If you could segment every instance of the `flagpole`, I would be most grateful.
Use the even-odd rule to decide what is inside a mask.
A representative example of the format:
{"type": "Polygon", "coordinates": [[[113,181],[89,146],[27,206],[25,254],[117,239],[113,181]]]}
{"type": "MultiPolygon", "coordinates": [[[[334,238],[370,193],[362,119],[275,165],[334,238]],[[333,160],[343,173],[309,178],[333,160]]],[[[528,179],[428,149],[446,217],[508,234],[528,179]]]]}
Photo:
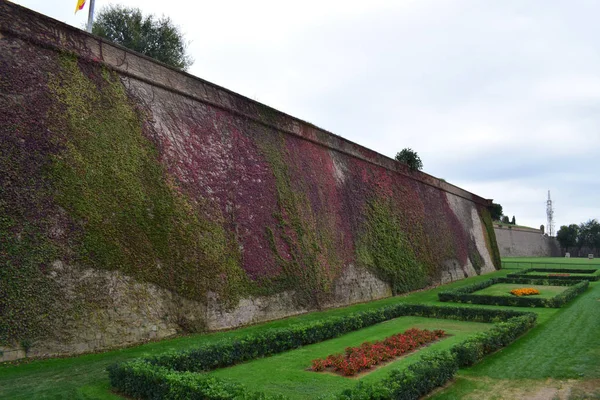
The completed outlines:
{"type": "Polygon", "coordinates": [[[94,16],[94,10],[95,0],[90,0],[89,9],[89,13],[86,31],[91,33],[92,31],[92,27],[94,16]]]}

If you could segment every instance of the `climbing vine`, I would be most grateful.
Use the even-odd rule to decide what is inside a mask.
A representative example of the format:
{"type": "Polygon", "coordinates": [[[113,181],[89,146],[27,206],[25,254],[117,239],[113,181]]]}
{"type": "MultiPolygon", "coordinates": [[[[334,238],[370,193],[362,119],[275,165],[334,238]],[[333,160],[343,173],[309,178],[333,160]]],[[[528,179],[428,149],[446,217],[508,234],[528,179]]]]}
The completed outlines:
{"type": "Polygon", "coordinates": [[[427,276],[423,266],[418,260],[413,250],[411,242],[406,234],[402,229],[401,219],[393,208],[390,199],[376,198],[367,202],[364,213],[365,220],[357,246],[357,257],[358,261],[369,268],[383,280],[390,284],[395,295],[424,287],[427,282],[427,276]]]}
{"type": "Polygon", "coordinates": [[[233,290],[229,290],[233,283],[245,277],[239,265],[239,251],[237,245],[222,227],[222,221],[203,217],[203,204],[192,204],[178,189],[177,185],[160,164],[156,150],[151,142],[143,136],[140,112],[130,103],[117,76],[97,67],[79,63],[76,58],[62,55],[60,72],[50,78],[49,86],[57,105],[50,120],[54,122],[55,140],[65,150],[53,159],[52,173],[56,187],[56,202],[67,211],[81,232],[76,243],[78,263],[103,269],[118,270],[144,281],[155,283],[188,298],[204,300],[208,290],[218,292],[227,300],[240,295],[233,290]]]}
{"type": "Polygon", "coordinates": [[[273,214],[278,223],[276,227],[266,227],[266,234],[272,251],[282,271],[282,276],[269,282],[271,289],[284,288],[296,290],[296,299],[301,306],[318,306],[326,300],[331,292],[331,285],[337,271],[341,270],[342,264],[336,252],[331,234],[315,214],[300,181],[292,182],[290,169],[285,159],[285,145],[282,135],[277,133],[276,140],[258,140],[260,148],[271,167],[275,178],[278,210],[273,214]]]}
{"type": "Polygon", "coordinates": [[[479,206],[478,211],[479,216],[484,229],[483,229],[486,245],[489,253],[494,266],[497,270],[501,268],[501,261],[495,233],[493,228],[493,224],[489,210],[483,207],[479,206]]]}
{"type": "MultiPolygon", "coordinates": [[[[0,150],[0,229],[0,344],[19,345],[27,349],[36,338],[53,334],[60,325],[55,317],[68,311],[73,305],[58,302],[60,292],[56,283],[48,277],[49,267],[59,250],[48,237],[55,223],[50,216],[53,189],[47,174],[49,163],[48,154],[57,150],[50,142],[44,118],[40,116],[51,104],[46,92],[35,90],[43,78],[39,70],[25,70],[15,64],[5,63],[0,78],[0,100],[13,99],[13,103],[0,103],[0,131],[2,135],[0,150]]],[[[25,49],[19,48],[14,51],[24,59],[30,60],[32,56],[25,49]]]]}

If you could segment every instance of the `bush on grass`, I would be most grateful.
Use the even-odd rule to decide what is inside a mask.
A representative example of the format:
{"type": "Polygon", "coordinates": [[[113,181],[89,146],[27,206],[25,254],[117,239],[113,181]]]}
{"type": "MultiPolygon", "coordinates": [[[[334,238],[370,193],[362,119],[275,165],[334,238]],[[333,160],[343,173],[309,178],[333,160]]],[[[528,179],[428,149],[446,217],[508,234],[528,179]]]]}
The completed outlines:
{"type": "Polygon", "coordinates": [[[360,385],[334,398],[345,399],[415,399],[451,379],[458,367],[478,362],[485,355],[511,342],[535,322],[537,314],[508,310],[494,310],[478,308],[443,307],[420,305],[398,304],[377,309],[279,329],[274,329],[239,339],[225,341],[203,346],[197,349],[123,363],[109,367],[109,377],[112,386],[125,395],[143,399],[265,399],[282,399],[259,392],[249,392],[243,385],[193,372],[207,370],[276,353],[339,336],[345,333],[401,316],[407,315],[484,322],[497,322],[496,327],[469,340],[453,347],[450,352],[427,354],[421,360],[402,371],[393,371],[383,381],[369,385],[360,385]]]}
{"type": "Polygon", "coordinates": [[[504,306],[531,307],[550,307],[559,308],[586,290],[589,285],[589,281],[555,280],[543,280],[520,277],[518,278],[493,278],[485,281],[451,290],[448,290],[438,293],[439,300],[443,302],[455,302],[504,306]],[[539,298],[517,297],[486,295],[481,295],[473,293],[498,283],[508,283],[559,286],[571,286],[566,290],[551,298],[539,298]]]}

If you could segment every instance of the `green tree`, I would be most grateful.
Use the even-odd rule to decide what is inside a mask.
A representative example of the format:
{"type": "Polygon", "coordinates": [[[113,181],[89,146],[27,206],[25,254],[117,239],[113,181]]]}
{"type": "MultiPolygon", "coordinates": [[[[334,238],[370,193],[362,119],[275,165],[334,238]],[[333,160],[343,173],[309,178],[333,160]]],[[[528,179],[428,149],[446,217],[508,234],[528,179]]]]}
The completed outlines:
{"type": "Polygon", "coordinates": [[[561,226],[557,233],[556,237],[561,247],[565,249],[565,252],[569,252],[569,248],[576,246],[578,246],[579,230],[579,226],[575,224],[572,224],[568,226],[561,226]]]}
{"type": "Polygon", "coordinates": [[[492,204],[489,208],[490,214],[493,221],[499,221],[502,217],[503,213],[503,209],[501,205],[496,203],[492,203],[492,204]]]}
{"type": "Polygon", "coordinates": [[[151,15],[144,17],[140,9],[136,8],[130,8],[116,5],[103,8],[98,14],[92,28],[92,33],[128,48],[153,58],[178,69],[185,70],[193,63],[192,58],[186,54],[187,44],[179,28],[173,24],[170,18],[164,16],[158,19],[151,15]]]}
{"type": "Polygon", "coordinates": [[[396,160],[405,164],[407,164],[410,170],[414,171],[418,170],[422,170],[423,166],[422,162],[420,158],[417,153],[410,148],[404,148],[402,151],[397,153],[395,157],[396,160]]]}
{"type": "Polygon", "coordinates": [[[542,223],[542,225],[540,225],[540,230],[543,236],[545,233],[545,227],[542,223]]]}
{"type": "Polygon", "coordinates": [[[513,225],[516,225],[516,220],[514,214],[510,223],[513,225]]]}
{"type": "Polygon", "coordinates": [[[588,247],[595,250],[597,254],[597,252],[600,247],[600,223],[595,219],[591,219],[584,223],[580,224],[579,229],[579,247],[588,247]]]}
{"type": "Polygon", "coordinates": [[[505,224],[509,224],[510,222],[508,216],[503,216],[501,222],[505,224]]]}

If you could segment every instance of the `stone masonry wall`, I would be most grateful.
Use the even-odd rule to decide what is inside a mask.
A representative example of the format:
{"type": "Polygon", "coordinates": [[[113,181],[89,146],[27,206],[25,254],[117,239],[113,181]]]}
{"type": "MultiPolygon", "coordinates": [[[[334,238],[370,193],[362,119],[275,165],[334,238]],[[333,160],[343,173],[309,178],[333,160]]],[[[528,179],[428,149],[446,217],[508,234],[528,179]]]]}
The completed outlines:
{"type": "Polygon", "coordinates": [[[0,361],[22,357],[85,353],[193,332],[231,328],[316,310],[373,300],[496,270],[500,267],[496,240],[487,208],[491,201],[404,165],[357,144],[233,92],[6,1],[0,0],[0,170],[0,303],[0,361]]]}
{"type": "Polygon", "coordinates": [[[556,238],[546,236],[539,230],[530,228],[510,227],[495,224],[494,229],[501,257],[552,257],[561,256],[561,252],[556,238]]]}

